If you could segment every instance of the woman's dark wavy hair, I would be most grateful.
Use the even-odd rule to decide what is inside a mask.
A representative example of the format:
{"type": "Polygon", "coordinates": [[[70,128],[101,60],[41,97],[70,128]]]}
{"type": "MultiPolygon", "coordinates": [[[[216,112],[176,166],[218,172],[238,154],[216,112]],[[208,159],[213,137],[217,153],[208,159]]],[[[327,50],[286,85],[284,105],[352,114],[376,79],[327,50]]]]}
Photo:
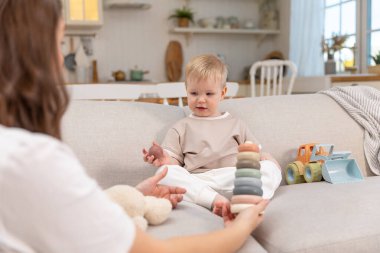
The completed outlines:
{"type": "Polygon", "coordinates": [[[34,132],[43,133],[61,139],[60,123],[68,103],[68,96],[65,88],[57,51],[58,44],[57,37],[57,29],[62,16],[61,0],[0,0],[0,124],[9,127],[18,127],[34,132]]]}

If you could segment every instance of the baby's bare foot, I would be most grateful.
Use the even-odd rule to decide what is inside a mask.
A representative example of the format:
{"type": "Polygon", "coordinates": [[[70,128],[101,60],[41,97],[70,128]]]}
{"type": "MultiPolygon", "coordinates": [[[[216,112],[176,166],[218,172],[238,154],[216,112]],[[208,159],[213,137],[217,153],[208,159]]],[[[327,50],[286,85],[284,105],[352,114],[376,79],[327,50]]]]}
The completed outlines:
{"type": "Polygon", "coordinates": [[[213,213],[219,216],[223,217],[223,214],[230,212],[230,203],[228,199],[223,196],[218,194],[215,198],[213,202],[213,213]]]}

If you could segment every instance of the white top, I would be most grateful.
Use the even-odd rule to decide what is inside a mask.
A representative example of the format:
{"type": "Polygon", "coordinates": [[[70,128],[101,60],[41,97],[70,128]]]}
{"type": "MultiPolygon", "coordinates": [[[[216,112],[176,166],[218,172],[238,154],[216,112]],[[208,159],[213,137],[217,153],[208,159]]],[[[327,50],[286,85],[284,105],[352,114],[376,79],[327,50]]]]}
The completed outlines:
{"type": "Polygon", "coordinates": [[[168,153],[172,157],[176,159],[184,168],[193,173],[202,173],[214,169],[226,167],[234,167],[236,163],[236,156],[238,152],[238,146],[247,141],[251,141],[258,144],[257,140],[243,121],[234,117],[226,111],[222,115],[214,117],[198,117],[192,114],[176,123],[170,128],[165,137],[162,146],[168,153]]]}
{"type": "Polygon", "coordinates": [[[120,207],[111,201],[94,181],[87,176],[82,166],[69,147],[49,136],[41,134],[31,133],[25,130],[0,126],[0,252],[10,252],[27,253],[32,252],[45,253],[102,253],[106,252],[119,253],[127,253],[132,245],[135,235],[135,227],[131,220],[120,207]]]}

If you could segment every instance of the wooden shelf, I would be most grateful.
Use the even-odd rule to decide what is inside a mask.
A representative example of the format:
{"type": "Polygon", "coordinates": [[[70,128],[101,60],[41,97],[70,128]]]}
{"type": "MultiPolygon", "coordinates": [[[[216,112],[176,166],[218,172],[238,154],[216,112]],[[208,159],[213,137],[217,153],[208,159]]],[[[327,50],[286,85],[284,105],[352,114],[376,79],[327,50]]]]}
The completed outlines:
{"type": "Polygon", "coordinates": [[[149,9],[151,8],[151,4],[150,3],[146,3],[146,1],[134,1],[116,0],[106,0],[105,2],[105,6],[109,9],[118,9],[122,8],[129,9],[149,9]]]}
{"type": "Polygon", "coordinates": [[[198,27],[192,28],[182,28],[176,27],[171,30],[171,32],[176,33],[188,33],[192,34],[196,33],[203,34],[247,34],[268,35],[273,35],[278,34],[281,32],[278,30],[273,30],[253,29],[226,29],[206,28],[202,28],[198,27]]]}
{"type": "Polygon", "coordinates": [[[142,9],[140,10],[150,9],[151,7],[151,5],[150,4],[136,3],[128,3],[124,4],[115,4],[107,6],[108,9],[116,9],[120,8],[131,9],[142,9]]]}

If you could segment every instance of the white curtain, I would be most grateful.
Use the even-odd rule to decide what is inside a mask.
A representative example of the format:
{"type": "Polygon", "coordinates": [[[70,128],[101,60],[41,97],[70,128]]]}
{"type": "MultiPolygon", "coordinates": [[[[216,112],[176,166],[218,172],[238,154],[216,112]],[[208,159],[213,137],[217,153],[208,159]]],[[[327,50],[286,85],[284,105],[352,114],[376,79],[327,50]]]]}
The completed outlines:
{"type": "Polygon", "coordinates": [[[291,0],[290,21],[290,48],[289,57],[296,65],[298,69],[298,76],[317,76],[324,75],[324,63],[323,56],[321,52],[321,40],[323,35],[324,25],[324,0],[291,0]]]}

